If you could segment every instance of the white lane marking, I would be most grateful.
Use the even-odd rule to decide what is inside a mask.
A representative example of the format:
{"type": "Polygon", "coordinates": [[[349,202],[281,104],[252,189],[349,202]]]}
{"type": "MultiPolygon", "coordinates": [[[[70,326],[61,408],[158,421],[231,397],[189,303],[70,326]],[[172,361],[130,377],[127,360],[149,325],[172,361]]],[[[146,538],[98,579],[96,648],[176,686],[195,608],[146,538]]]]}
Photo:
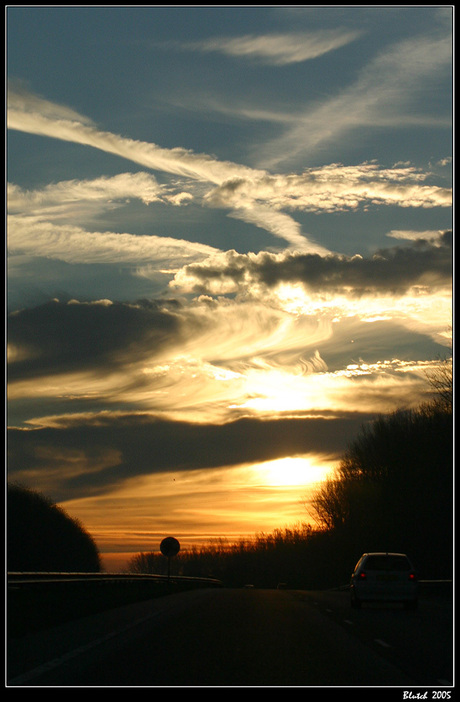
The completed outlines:
{"type": "Polygon", "coordinates": [[[389,644],[384,641],[380,639],[374,639],[375,642],[384,647],[390,648],[391,647],[390,644],[389,644]]]}
{"type": "Polygon", "coordinates": [[[344,623],[351,625],[354,625],[354,622],[348,619],[346,619],[345,618],[344,623]]]}
{"type": "Polygon", "coordinates": [[[9,682],[9,686],[20,686],[25,684],[37,676],[54,669],[67,662],[91,650],[117,636],[126,632],[140,624],[159,615],[164,610],[160,610],[147,616],[139,618],[122,628],[112,632],[93,641],[70,651],[57,658],[51,660],[42,664],[37,667],[22,674],[13,679],[9,682]]]}
{"type": "Polygon", "coordinates": [[[59,657],[46,662],[37,667],[22,674],[10,681],[9,685],[20,686],[25,684],[36,677],[40,675],[56,668],[86,652],[87,652],[114,637],[121,632],[116,632],[103,637],[102,637],[84,646],[79,647],[59,657]]]}

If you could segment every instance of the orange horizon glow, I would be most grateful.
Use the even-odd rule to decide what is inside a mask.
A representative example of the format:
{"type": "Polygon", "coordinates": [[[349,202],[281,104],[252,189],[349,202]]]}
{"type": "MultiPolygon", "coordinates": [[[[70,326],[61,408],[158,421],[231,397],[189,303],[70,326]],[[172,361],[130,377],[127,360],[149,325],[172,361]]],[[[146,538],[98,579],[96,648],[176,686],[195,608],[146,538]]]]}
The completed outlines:
{"type": "Polygon", "coordinates": [[[161,473],[128,481],[125,487],[103,496],[67,501],[60,505],[71,517],[79,519],[94,540],[100,552],[104,569],[125,567],[130,558],[142,552],[158,552],[161,540],[167,536],[175,536],[179,541],[182,549],[205,546],[218,539],[234,543],[260,534],[312,522],[306,507],[310,494],[334,469],[335,463],[320,456],[294,456],[259,463],[213,469],[161,473]]]}

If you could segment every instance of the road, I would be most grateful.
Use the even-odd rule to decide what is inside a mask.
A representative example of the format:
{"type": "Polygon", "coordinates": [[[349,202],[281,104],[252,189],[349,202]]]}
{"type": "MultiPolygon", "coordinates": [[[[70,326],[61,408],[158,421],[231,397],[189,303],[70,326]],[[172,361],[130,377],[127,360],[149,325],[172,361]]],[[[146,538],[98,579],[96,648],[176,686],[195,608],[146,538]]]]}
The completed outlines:
{"type": "Polygon", "coordinates": [[[407,612],[397,605],[368,605],[357,611],[350,609],[348,593],[244,589],[213,589],[194,591],[142,602],[11,641],[8,645],[8,687],[240,687],[312,686],[325,687],[407,687],[422,686],[447,689],[453,682],[452,600],[437,598],[423,599],[417,612],[407,612]]]}

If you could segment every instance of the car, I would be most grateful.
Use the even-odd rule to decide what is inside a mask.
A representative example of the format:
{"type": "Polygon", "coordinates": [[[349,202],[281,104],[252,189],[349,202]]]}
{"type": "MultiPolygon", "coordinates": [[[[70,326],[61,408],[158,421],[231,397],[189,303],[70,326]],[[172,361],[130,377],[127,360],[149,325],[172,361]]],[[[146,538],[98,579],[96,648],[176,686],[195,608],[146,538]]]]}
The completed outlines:
{"type": "Polygon", "coordinates": [[[406,609],[416,609],[418,605],[418,581],[416,572],[410,560],[406,554],[402,553],[375,552],[363,554],[357,563],[351,578],[350,590],[351,596],[351,607],[360,609],[362,602],[395,602],[402,603],[406,609]]]}

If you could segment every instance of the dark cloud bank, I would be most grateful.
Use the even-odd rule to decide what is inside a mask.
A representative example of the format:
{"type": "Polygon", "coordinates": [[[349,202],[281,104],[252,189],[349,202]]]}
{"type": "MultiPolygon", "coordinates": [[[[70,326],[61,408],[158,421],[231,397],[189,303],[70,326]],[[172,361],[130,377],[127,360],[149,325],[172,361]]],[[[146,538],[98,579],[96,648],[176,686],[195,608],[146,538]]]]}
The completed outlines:
{"type": "Polygon", "coordinates": [[[179,319],[153,302],[144,301],[139,304],[117,303],[113,304],[93,303],[66,303],[52,301],[42,305],[12,313],[8,320],[8,342],[14,348],[21,350],[17,360],[9,362],[9,380],[51,373],[60,373],[82,368],[95,369],[99,367],[107,368],[123,363],[134,357],[140,359],[145,354],[151,354],[179,336],[179,319]]]}
{"type": "Polygon", "coordinates": [[[206,292],[208,282],[218,280],[232,280],[236,285],[243,284],[248,278],[271,287],[284,282],[301,283],[312,292],[341,293],[345,291],[352,296],[392,294],[404,294],[414,285],[424,285],[434,290],[449,285],[452,275],[452,231],[446,231],[440,237],[437,246],[421,239],[407,246],[397,246],[377,251],[372,257],[328,255],[290,253],[280,256],[264,252],[252,257],[228,251],[223,260],[219,259],[218,265],[194,263],[185,268],[196,279],[195,292],[206,292]]]}
{"type": "Polygon", "coordinates": [[[200,424],[162,420],[146,414],[115,416],[101,414],[87,420],[71,419],[69,426],[51,427],[35,429],[10,429],[8,434],[9,470],[10,480],[15,481],[23,469],[30,470],[40,480],[40,471],[44,479],[48,471],[52,472],[56,481],[52,498],[58,501],[101,494],[112,488],[119,487],[130,478],[162,472],[217,468],[310,453],[314,455],[323,454],[326,459],[336,460],[352,440],[361,424],[372,419],[370,415],[350,412],[338,416],[325,413],[307,418],[284,418],[273,420],[261,420],[247,417],[222,425],[200,424]],[[66,475],[66,454],[73,456],[79,453],[93,469],[75,476],[72,463],[71,473],[66,475]],[[116,456],[108,466],[106,456],[116,456]]]}

